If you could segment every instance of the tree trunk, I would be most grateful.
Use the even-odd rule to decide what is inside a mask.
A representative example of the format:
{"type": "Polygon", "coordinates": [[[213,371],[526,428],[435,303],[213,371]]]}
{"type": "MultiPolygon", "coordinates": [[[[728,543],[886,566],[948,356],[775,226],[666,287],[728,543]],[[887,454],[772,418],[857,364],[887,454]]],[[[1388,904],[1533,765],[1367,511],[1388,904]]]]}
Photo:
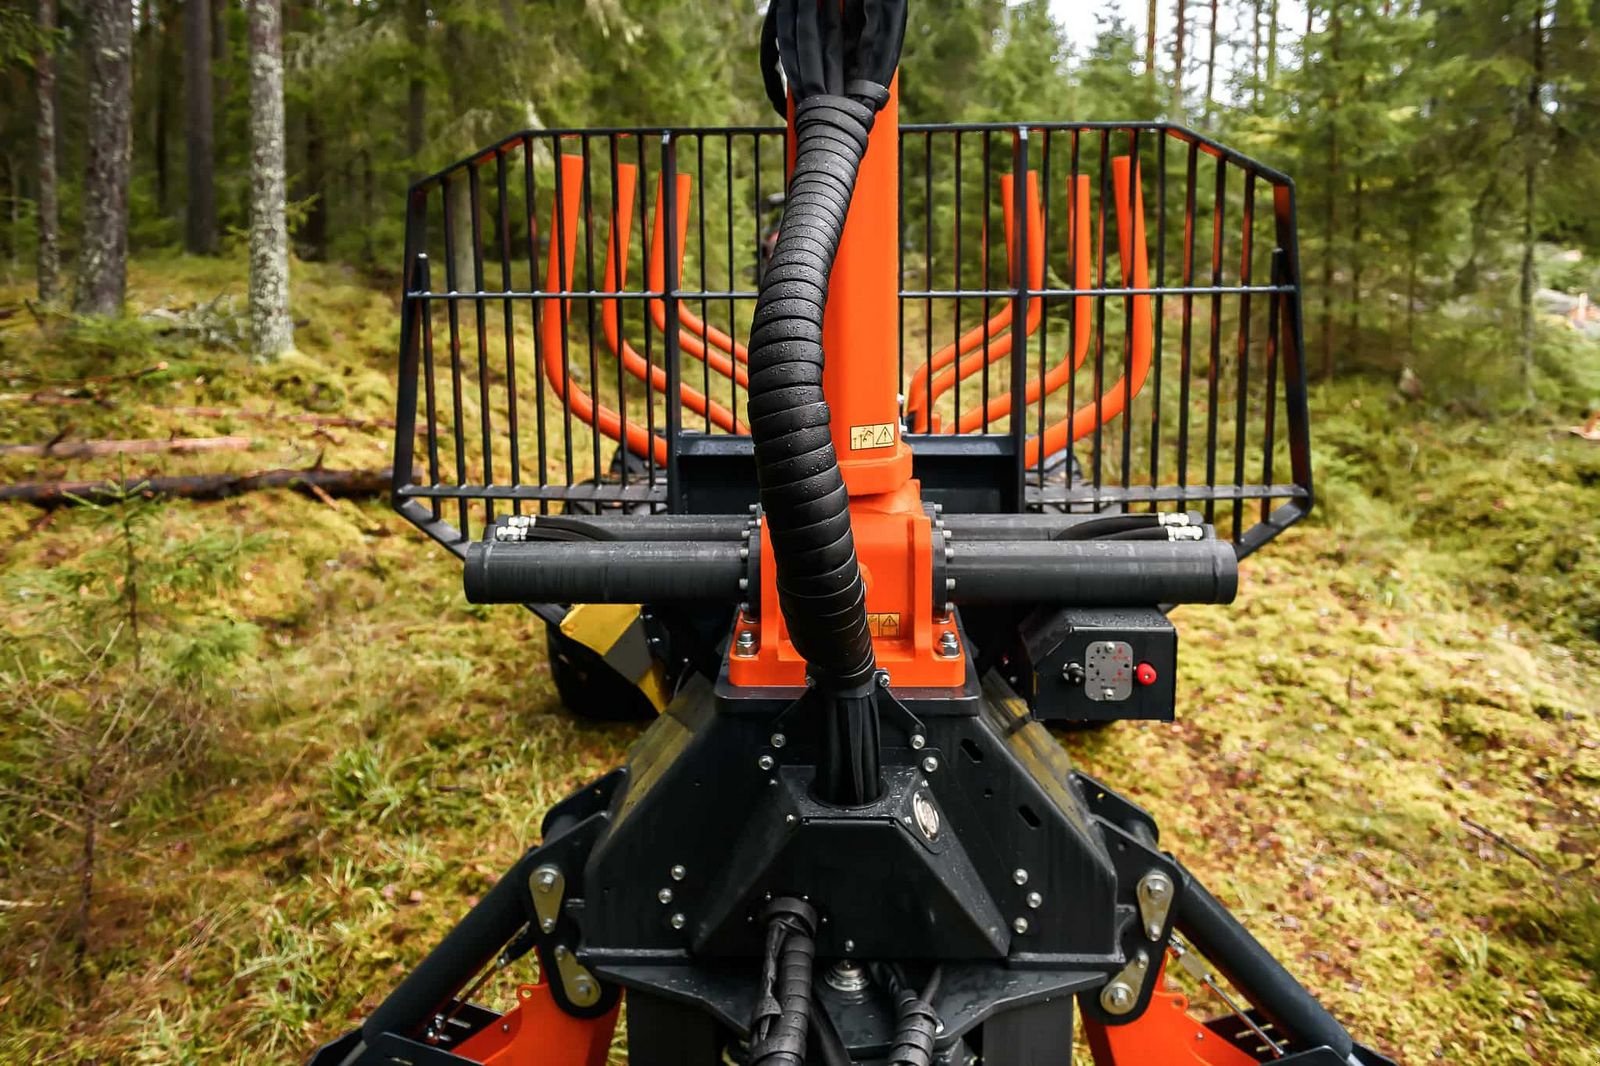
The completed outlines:
{"type": "MultiPolygon", "coordinates": [[[[1328,98],[1327,109],[1329,126],[1327,171],[1325,177],[1327,192],[1325,202],[1321,323],[1322,375],[1324,380],[1332,380],[1334,368],[1333,335],[1333,306],[1334,272],[1337,238],[1337,205],[1341,178],[1337,120],[1340,96],[1334,91],[1328,98]]],[[[1342,26],[1339,14],[1339,0],[1329,2],[1329,62],[1337,68],[1342,26]]]]}
{"type": "Polygon", "coordinates": [[[59,210],[57,164],[57,127],[55,105],[54,33],[56,26],[56,0],[39,0],[38,13],[39,28],[50,38],[36,58],[38,183],[37,210],[38,239],[37,260],[38,297],[43,304],[54,304],[60,296],[59,210]]]}
{"type": "Polygon", "coordinates": [[[1209,42],[1206,69],[1205,98],[1204,112],[1206,123],[1210,124],[1213,115],[1216,60],[1219,38],[1219,0],[1210,0],[1209,42]]]}
{"type": "Polygon", "coordinates": [[[227,65],[230,59],[229,16],[232,0],[212,0],[212,36],[213,101],[225,104],[232,88],[226,76],[227,65]]]}
{"type": "Polygon", "coordinates": [[[1251,0],[1250,7],[1252,24],[1251,33],[1251,103],[1253,108],[1258,107],[1260,103],[1262,83],[1261,79],[1263,42],[1261,29],[1262,15],[1262,0],[1251,0]]]}
{"type": "Polygon", "coordinates": [[[1174,59],[1174,71],[1172,101],[1172,115],[1174,119],[1181,119],[1184,109],[1185,38],[1186,34],[1186,21],[1185,0],[1176,0],[1173,55],[1174,59]]]}
{"type": "Polygon", "coordinates": [[[293,347],[292,324],[289,314],[289,270],[286,219],[285,132],[280,0],[249,0],[251,166],[249,299],[253,350],[257,358],[272,359],[293,347]]]}
{"type": "Polygon", "coordinates": [[[1533,403],[1533,379],[1535,360],[1535,324],[1533,310],[1535,279],[1534,253],[1537,233],[1536,220],[1538,177],[1542,153],[1539,134],[1542,114],[1542,96],[1546,73],[1544,23],[1546,0],[1536,0],[1533,19],[1531,49],[1532,72],[1527,92],[1524,155],[1524,195],[1522,229],[1522,251],[1519,292],[1520,374],[1525,404],[1533,403]]]}
{"type": "Polygon", "coordinates": [[[328,186],[326,168],[325,138],[321,122],[314,108],[308,108],[305,120],[305,187],[310,197],[302,235],[313,261],[326,261],[328,257],[328,186]]]}
{"type": "Polygon", "coordinates": [[[217,229],[214,172],[214,132],[211,36],[211,14],[209,0],[184,0],[184,68],[185,74],[187,169],[186,248],[192,254],[213,255],[217,246],[217,229]]]}
{"type": "Polygon", "coordinates": [[[1146,76],[1153,88],[1156,78],[1157,31],[1158,9],[1158,0],[1148,0],[1146,51],[1146,76]]]}
{"type": "MultiPolygon", "coordinates": [[[[414,53],[410,67],[412,73],[408,84],[407,129],[406,147],[409,159],[415,164],[419,160],[425,141],[427,83],[423,76],[427,34],[428,0],[410,0],[407,6],[408,16],[407,23],[408,37],[414,53]]],[[[415,166],[412,172],[420,173],[415,166]]]]}
{"type": "Polygon", "coordinates": [[[1268,34],[1266,64],[1266,78],[1269,88],[1275,81],[1277,76],[1279,0],[1269,0],[1268,11],[1268,34]]]}
{"type": "Polygon", "coordinates": [[[123,0],[84,0],[83,13],[86,26],[87,109],[83,223],[75,309],[84,314],[112,315],[121,311],[126,291],[127,215],[131,152],[132,7],[123,0]]]}

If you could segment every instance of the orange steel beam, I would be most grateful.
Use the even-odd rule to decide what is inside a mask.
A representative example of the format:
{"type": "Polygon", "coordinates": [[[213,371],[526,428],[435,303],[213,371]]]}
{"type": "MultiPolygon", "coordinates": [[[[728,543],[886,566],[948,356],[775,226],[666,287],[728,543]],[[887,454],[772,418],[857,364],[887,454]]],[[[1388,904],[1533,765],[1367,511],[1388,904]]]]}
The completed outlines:
{"type": "MultiPolygon", "coordinates": [[[[983,325],[971,328],[955,342],[940,349],[914,374],[907,393],[906,408],[914,432],[928,432],[933,423],[932,404],[954,384],[1009,353],[1011,349],[1011,334],[994,339],[1011,325],[1013,303],[1006,299],[1002,308],[983,325]],[[984,346],[986,341],[988,360],[963,358],[984,346]],[[959,358],[960,362],[955,372],[946,369],[959,358]],[[930,387],[927,377],[938,371],[930,387]]],[[[1040,238],[1043,228],[1036,174],[1029,170],[1026,187],[1028,218],[1028,287],[1035,290],[1044,287],[1045,243],[1040,238]]],[[[1000,177],[1000,195],[1002,200],[1007,264],[1014,263],[1013,176],[1008,174],[1000,177]]],[[[1035,331],[1042,316],[1042,298],[1031,297],[1024,324],[1028,336],[1035,331]]]]}
{"type": "MultiPolygon", "coordinates": [[[[732,378],[742,387],[748,387],[748,377],[744,366],[748,361],[748,351],[726,334],[708,325],[688,309],[686,302],[679,300],[679,320],[687,331],[680,331],[680,347],[691,355],[702,360],[723,376],[732,378]],[[703,342],[707,342],[720,351],[710,351],[703,342]],[[734,362],[728,360],[730,352],[734,362]]],[[[658,177],[655,214],[648,260],[647,285],[651,291],[663,291],[665,284],[664,215],[662,210],[663,182],[658,177]]],[[[676,241],[678,271],[681,276],[688,226],[692,176],[680,173],[676,178],[676,241]]],[[[664,300],[653,299],[648,301],[652,317],[658,329],[667,331],[664,300]]]]}
{"type": "MultiPolygon", "coordinates": [[[[640,455],[653,455],[656,462],[665,465],[668,455],[667,441],[635,422],[628,423],[615,411],[603,404],[599,404],[581,387],[571,382],[567,373],[565,324],[571,300],[563,298],[541,301],[539,327],[545,373],[558,397],[579,420],[613,440],[624,441],[629,450],[640,455]]],[[[581,196],[568,194],[582,185],[584,168],[582,156],[563,154],[559,162],[562,191],[552,208],[551,242],[544,288],[546,292],[570,291],[575,263],[578,218],[581,196]]]]}
{"type": "MultiPolygon", "coordinates": [[[[1025,403],[1030,404],[1062,387],[1086,359],[1092,332],[1086,327],[1092,304],[1090,295],[1075,297],[1073,310],[1074,328],[1073,352],[1070,358],[1064,357],[1048,370],[1043,377],[1029,376],[1026,384],[1025,403]]],[[[1075,195],[1069,195],[1068,232],[1074,270],[1073,288],[1087,290],[1092,284],[1090,224],[1090,178],[1084,174],[1077,177],[1075,195]]],[[[964,411],[957,428],[957,432],[969,432],[1008,416],[1011,408],[1011,392],[1005,391],[991,398],[986,409],[964,411]]]]}
{"type": "MultiPolygon", "coordinates": [[[[632,164],[618,164],[616,168],[616,211],[611,221],[601,291],[619,294],[625,286],[634,192],[637,180],[637,167],[632,164]]],[[[614,296],[601,300],[603,332],[607,345],[633,377],[646,382],[657,392],[666,393],[669,387],[665,368],[654,365],[638,354],[620,333],[620,315],[619,302],[614,296]]],[[[689,385],[680,383],[680,393],[684,406],[705,417],[720,428],[733,433],[747,432],[729,409],[713,401],[689,385]]],[[[660,202],[658,198],[657,227],[661,225],[660,202]]]]}
{"type": "MultiPolygon", "coordinates": [[[[1053,455],[1125,411],[1128,402],[1143,389],[1153,358],[1153,326],[1150,295],[1132,296],[1132,334],[1129,340],[1129,358],[1120,377],[1099,395],[1082,405],[1070,416],[1052,424],[1039,436],[1029,438],[1024,455],[1026,465],[1038,465],[1042,456],[1053,455]]],[[[1119,248],[1124,286],[1146,290],[1149,286],[1145,216],[1140,176],[1126,156],[1112,159],[1114,192],[1117,203],[1119,248]],[[1125,205],[1130,202],[1129,186],[1131,172],[1134,215],[1130,226],[1125,205]]]]}
{"type": "Polygon", "coordinates": [[[617,1007],[599,1018],[581,1019],[569,1015],[556,1004],[547,983],[542,980],[518,986],[518,1005],[452,1050],[453,1054],[482,1066],[605,1066],[618,1015],[617,1007]]]}

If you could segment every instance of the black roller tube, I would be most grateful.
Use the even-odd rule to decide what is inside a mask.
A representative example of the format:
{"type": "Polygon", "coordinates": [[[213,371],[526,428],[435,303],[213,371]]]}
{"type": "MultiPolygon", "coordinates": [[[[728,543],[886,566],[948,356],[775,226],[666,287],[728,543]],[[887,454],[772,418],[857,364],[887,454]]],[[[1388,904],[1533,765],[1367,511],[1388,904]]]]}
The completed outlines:
{"type": "Polygon", "coordinates": [[[1199,881],[1186,872],[1174,924],[1200,954],[1276,1026],[1307,1047],[1326,1046],[1344,1060],[1350,1060],[1354,1043],[1348,1033],[1240,923],[1199,881]]]}
{"type": "Polygon", "coordinates": [[[957,604],[1036,603],[1053,605],[1115,607],[1166,604],[1231,602],[1237,590],[1237,559],[1231,544],[1223,541],[1164,542],[1125,541],[1025,541],[983,542],[954,540],[945,573],[956,582],[948,597],[957,604]]]}
{"type": "MultiPolygon", "coordinates": [[[[942,522],[953,538],[983,541],[1073,539],[1090,539],[1104,531],[1113,531],[1145,524],[1154,524],[1157,517],[1149,514],[1132,515],[1074,514],[967,514],[944,512],[942,522]]],[[[1188,512],[1189,525],[1200,526],[1204,520],[1199,512],[1188,512]]]]}
{"type": "Polygon", "coordinates": [[[662,515],[607,515],[585,516],[565,515],[531,516],[530,530],[557,529],[583,533],[595,540],[645,541],[739,541],[752,522],[751,516],[731,515],[662,515]]]}
{"type": "Polygon", "coordinates": [[[747,569],[737,542],[687,542],[572,541],[568,542],[477,542],[468,546],[464,568],[464,587],[467,601],[478,604],[736,602],[742,597],[739,582],[747,569]]]}

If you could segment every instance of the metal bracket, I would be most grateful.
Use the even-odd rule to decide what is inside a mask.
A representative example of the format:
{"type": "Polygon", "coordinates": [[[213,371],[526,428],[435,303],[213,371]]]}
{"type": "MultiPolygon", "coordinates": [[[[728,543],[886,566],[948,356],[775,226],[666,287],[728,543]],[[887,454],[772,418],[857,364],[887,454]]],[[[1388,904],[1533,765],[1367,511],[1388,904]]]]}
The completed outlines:
{"type": "Polygon", "coordinates": [[[590,971],[580,963],[575,954],[564,945],[558,944],[552,950],[556,970],[568,999],[576,1006],[584,1008],[592,1007],[599,1001],[601,994],[600,983],[590,971]]]}
{"type": "Polygon", "coordinates": [[[555,864],[545,863],[535,868],[530,877],[530,891],[540,930],[547,934],[554,932],[560,915],[560,910],[564,895],[565,883],[564,873],[555,864]]]}
{"type": "Polygon", "coordinates": [[[1149,968],[1149,956],[1144,950],[1137,951],[1131,961],[1104,986],[1099,999],[1101,1007],[1109,1014],[1120,1016],[1129,1013],[1138,1003],[1149,968]]]}
{"type": "Polygon", "coordinates": [[[1140,913],[1148,940],[1159,943],[1165,931],[1168,916],[1175,898],[1174,884],[1171,878],[1165,871],[1154,869],[1142,876],[1135,889],[1140,913]]]}

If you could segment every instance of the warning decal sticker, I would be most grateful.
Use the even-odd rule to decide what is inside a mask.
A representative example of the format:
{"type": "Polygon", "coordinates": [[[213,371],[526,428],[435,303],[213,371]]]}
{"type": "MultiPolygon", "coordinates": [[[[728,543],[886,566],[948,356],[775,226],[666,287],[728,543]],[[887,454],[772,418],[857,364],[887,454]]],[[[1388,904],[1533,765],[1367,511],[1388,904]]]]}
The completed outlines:
{"type": "Polygon", "coordinates": [[[850,449],[856,451],[887,447],[892,447],[895,443],[895,428],[892,422],[875,424],[858,425],[850,427],[850,449]]]}

